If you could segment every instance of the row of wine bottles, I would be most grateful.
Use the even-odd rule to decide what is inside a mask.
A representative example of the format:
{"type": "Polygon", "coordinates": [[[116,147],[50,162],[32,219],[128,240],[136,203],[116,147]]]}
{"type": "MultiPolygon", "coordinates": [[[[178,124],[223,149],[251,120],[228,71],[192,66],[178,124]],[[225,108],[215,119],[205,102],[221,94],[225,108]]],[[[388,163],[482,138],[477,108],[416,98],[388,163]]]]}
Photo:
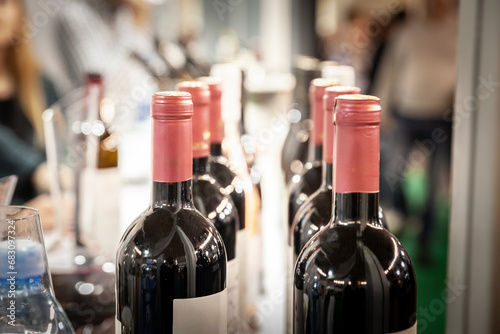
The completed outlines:
{"type": "Polygon", "coordinates": [[[382,211],[379,207],[379,164],[381,108],[378,97],[361,95],[358,87],[340,86],[336,80],[320,78],[311,81],[309,90],[312,122],[309,144],[309,160],[302,171],[290,177],[287,226],[289,234],[287,305],[287,332],[300,333],[416,333],[416,280],[412,262],[402,244],[388,231],[382,211]]]}
{"type": "MultiPolygon", "coordinates": [[[[237,172],[241,165],[230,166],[222,153],[222,136],[220,104],[222,92],[220,84],[212,78],[201,78],[197,81],[179,83],[175,92],[162,92],[154,94],[151,102],[153,175],[151,204],[129,227],[123,236],[117,252],[116,296],[117,300],[116,328],[119,333],[238,333],[241,328],[242,311],[246,308],[245,270],[246,230],[250,209],[246,198],[253,188],[244,176],[237,172]]],[[[310,142],[311,160],[304,171],[292,177],[289,207],[289,297],[287,301],[289,330],[298,333],[416,333],[416,279],[411,261],[404,247],[387,229],[379,203],[379,125],[382,117],[379,98],[359,94],[359,88],[338,85],[338,81],[330,79],[314,79],[310,86],[312,128],[310,142]]]]}
{"type": "MultiPolygon", "coordinates": [[[[214,78],[206,77],[197,80],[179,83],[176,91],[154,93],[151,104],[152,132],[152,191],[151,204],[128,228],[121,239],[116,258],[116,332],[123,333],[238,333],[247,325],[247,242],[251,239],[246,230],[254,231],[260,205],[256,193],[256,187],[249,178],[248,168],[242,153],[226,154],[232,158],[232,163],[223,155],[224,137],[234,135],[237,131],[226,124],[225,132],[221,116],[221,83],[214,78]]],[[[219,65],[212,68],[215,76],[237,74],[232,66],[219,65]]],[[[241,139],[234,137],[226,147],[241,139]]]]}

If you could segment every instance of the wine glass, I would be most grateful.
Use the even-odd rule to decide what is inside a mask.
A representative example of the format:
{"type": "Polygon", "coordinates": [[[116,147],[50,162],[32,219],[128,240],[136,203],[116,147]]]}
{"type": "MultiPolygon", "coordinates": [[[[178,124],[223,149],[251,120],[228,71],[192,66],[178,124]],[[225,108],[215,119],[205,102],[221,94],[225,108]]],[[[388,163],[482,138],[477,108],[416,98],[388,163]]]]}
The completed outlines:
{"type": "Polygon", "coordinates": [[[20,206],[0,206],[0,307],[2,311],[0,317],[0,333],[74,333],[70,323],[54,295],[41,226],[39,213],[36,209],[20,206]]]}
{"type": "MultiPolygon", "coordinates": [[[[103,324],[104,320],[114,317],[115,307],[114,285],[115,267],[111,256],[105,252],[95,233],[97,221],[95,217],[95,208],[92,204],[93,197],[98,196],[89,189],[96,181],[91,177],[95,174],[89,172],[86,168],[89,159],[94,159],[97,152],[95,145],[99,142],[95,127],[101,128],[102,123],[88,121],[85,111],[84,90],[80,89],[71,93],[46,110],[42,115],[44,126],[47,160],[51,185],[50,191],[54,209],[54,228],[47,232],[49,242],[47,248],[54,287],[59,300],[78,333],[98,332],[97,327],[103,324]]],[[[110,220],[109,227],[114,227],[110,220]]]]}

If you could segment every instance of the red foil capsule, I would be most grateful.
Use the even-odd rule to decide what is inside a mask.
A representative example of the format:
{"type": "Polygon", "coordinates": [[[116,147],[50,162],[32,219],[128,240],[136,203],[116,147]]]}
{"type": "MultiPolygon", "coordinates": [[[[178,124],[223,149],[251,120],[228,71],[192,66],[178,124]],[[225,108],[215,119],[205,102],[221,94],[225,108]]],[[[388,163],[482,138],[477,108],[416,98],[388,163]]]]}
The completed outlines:
{"type": "Polygon", "coordinates": [[[190,94],[183,92],[158,92],[153,95],[151,106],[152,128],[152,137],[153,181],[158,182],[181,182],[192,178],[192,124],[193,106],[190,94]]]}
{"type": "Polygon", "coordinates": [[[347,86],[331,86],[326,88],[323,97],[324,128],[323,132],[325,137],[323,143],[323,160],[328,163],[333,164],[334,137],[333,112],[334,106],[335,98],[341,95],[352,94],[359,94],[361,90],[357,87],[347,86]]]}
{"type": "Polygon", "coordinates": [[[222,120],[221,109],[221,96],[222,94],[221,83],[219,79],[212,77],[202,77],[197,80],[204,82],[208,85],[210,93],[210,144],[221,144],[224,136],[224,124],[222,120]]]}
{"type": "Polygon", "coordinates": [[[187,92],[191,94],[193,105],[193,143],[192,148],[193,154],[193,158],[197,158],[209,156],[210,150],[210,113],[209,109],[210,105],[210,93],[208,85],[206,83],[199,81],[187,81],[177,84],[177,90],[187,92]]]}
{"type": "Polygon", "coordinates": [[[309,88],[309,94],[311,109],[311,118],[313,122],[314,126],[311,135],[311,139],[314,145],[318,146],[323,144],[324,136],[323,137],[324,125],[323,100],[323,96],[326,88],[332,86],[338,85],[338,81],[334,79],[317,78],[312,80],[309,88]]]}
{"type": "Polygon", "coordinates": [[[379,191],[380,133],[381,112],[380,99],[371,95],[341,95],[335,99],[334,113],[335,135],[335,170],[334,185],[336,193],[367,193],[379,191]]]}

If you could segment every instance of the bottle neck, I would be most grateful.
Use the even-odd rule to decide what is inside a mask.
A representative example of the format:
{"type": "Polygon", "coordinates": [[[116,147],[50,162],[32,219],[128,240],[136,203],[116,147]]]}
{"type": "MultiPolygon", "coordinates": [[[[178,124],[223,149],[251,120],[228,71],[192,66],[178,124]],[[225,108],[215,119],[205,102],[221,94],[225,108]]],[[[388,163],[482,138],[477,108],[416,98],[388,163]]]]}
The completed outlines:
{"type": "Polygon", "coordinates": [[[193,206],[193,189],[192,191],[193,183],[191,179],[185,181],[169,183],[170,182],[158,182],[154,181],[152,187],[152,197],[151,206],[154,208],[179,208],[187,206],[193,206]]]}
{"type": "Polygon", "coordinates": [[[333,184],[333,164],[328,162],[322,161],[322,186],[332,188],[333,184]]]}
{"type": "Polygon", "coordinates": [[[222,156],[222,147],[221,143],[211,143],[210,148],[210,155],[213,156],[222,156]]]}
{"type": "Polygon", "coordinates": [[[334,140],[335,150],[335,174],[334,179],[336,193],[379,193],[379,175],[380,129],[378,125],[345,125],[336,123],[334,140]]]}
{"type": "Polygon", "coordinates": [[[153,119],[152,126],[152,139],[153,143],[152,148],[153,182],[161,182],[172,183],[185,181],[192,178],[192,163],[193,159],[192,150],[192,123],[191,119],[172,120],[158,119],[153,119]]]}
{"type": "Polygon", "coordinates": [[[193,175],[197,176],[207,174],[211,173],[210,172],[210,167],[208,155],[204,157],[194,158],[193,161],[193,175]]]}
{"type": "Polygon", "coordinates": [[[322,158],[324,162],[328,163],[333,164],[334,142],[334,135],[333,112],[333,108],[330,110],[326,110],[326,106],[323,113],[324,117],[323,134],[324,132],[322,158]]]}
{"type": "Polygon", "coordinates": [[[351,224],[360,223],[363,227],[368,223],[377,226],[382,227],[379,218],[379,192],[374,193],[335,193],[333,194],[334,215],[332,221],[334,226],[343,226],[351,224]]]}
{"type": "Polygon", "coordinates": [[[210,121],[209,104],[194,104],[193,109],[192,129],[193,145],[192,149],[193,151],[193,157],[196,158],[208,156],[210,152],[210,143],[211,137],[210,130],[210,126],[209,119],[210,121]]]}
{"type": "Polygon", "coordinates": [[[360,223],[362,228],[368,223],[382,227],[379,220],[379,145],[380,129],[378,125],[362,124],[340,124],[336,123],[334,135],[335,154],[334,195],[334,216],[332,220],[333,224],[337,226],[360,223]]]}
{"type": "Polygon", "coordinates": [[[308,156],[309,156],[308,161],[313,162],[318,161],[322,161],[323,157],[323,145],[319,145],[315,144],[310,138],[308,156]]]}
{"type": "MultiPolygon", "coordinates": [[[[317,147],[322,147],[323,143],[324,129],[324,116],[322,99],[320,101],[311,96],[311,118],[313,122],[313,128],[309,139],[311,144],[317,147]]],[[[322,156],[322,151],[318,153],[322,156]]]]}
{"type": "Polygon", "coordinates": [[[103,87],[102,82],[88,82],[86,88],[86,99],[85,103],[86,103],[87,112],[86,116],[88,120],[92,122],[100,119],[100,115],[99,111],[100,107],[100,102],[103,97],[103,87]]]}
{"type": "Polygon", "coordinates": [[[210,121],[209,119],[210,127],[210,138],[212,143],[221,143],[223,139],[224,135],[224,123],[221,116],[221,102],[220,98],[212,98],[210,105],[210,121]]]}

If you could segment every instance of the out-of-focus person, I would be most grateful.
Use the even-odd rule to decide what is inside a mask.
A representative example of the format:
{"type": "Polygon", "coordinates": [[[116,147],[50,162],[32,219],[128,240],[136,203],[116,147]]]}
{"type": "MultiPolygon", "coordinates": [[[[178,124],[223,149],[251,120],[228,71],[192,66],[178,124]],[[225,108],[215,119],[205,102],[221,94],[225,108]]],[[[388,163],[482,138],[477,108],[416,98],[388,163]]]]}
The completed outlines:
{"type": "Polygon", "coordinates": [[[408,11],[409,19],[394,36],[383,57],[373,87],[373,94],[380,97],[383,110],[382,130],[385,135],[391,134],[392,139],[387,157],[381,157],[381,182],[382,200],[388,202],[391,197],[395,208],[404,218],[408,218],[409,214],[402,186],[406,173],[416,167],[424,166],[427,174],[427,190],[424,213],[420,218],[422,222],[422,229],[419,239],[419,257],[424,263],[430,261],[428,245],[435,218],[436,199],[439,195],[448,196],[451,141],[451,113],[455,86],[456,68],[457,9],[455,0],[426,0],[422,5],[421,11],[408,11]]]}
{"type": "Polygon", "coordinates": [[[0,177],[15,174],[19,177],[12,204],[22,204],[35,197],[40,189],[48,189],[43,140],[43,128],[41,115],[45,107],[57,99],[55,91],[50,82],[43,77],[32,54],[27,32],[23,30],[24,7],[21,0],[2,0],[0,4],[0,177]]]}
{"type": "MultiPolygon", "coordinates": [[[[158,54],[155,40],[150,21],[151,3],[145,0],[81,0],[72,1],[62,8],[56,18],[56,28],[58,48],[62,56],[64,70],[72,83],[66,90],[70,91],[83,86],[87,73],[101,73],[107,96],[117,102],[121,102],[121,108],[129,108],[124,111],[131,111],[147,101],[152,93],[157,90],[157,77],[166,71],[166,65],[158,54]]],[[[117,112],[121,111],[118,104],[117,112]]]]}
{"type": "Polygon", "coordinates": [[[374,47],[370,70],[368,76],[368,81],[367,94],[373,94],[372,89],[373,91],[374,80],[377,76],[381,61],[385,54],[386,49],[390,42],[394,33],[397,33],[406,22],[406,12],[402,7],[401,10],[395,13],[388,16],[388,20],[383,23],[385,24],[380,24],[380,33],[373,37],[373,41],[374,47]]]}

